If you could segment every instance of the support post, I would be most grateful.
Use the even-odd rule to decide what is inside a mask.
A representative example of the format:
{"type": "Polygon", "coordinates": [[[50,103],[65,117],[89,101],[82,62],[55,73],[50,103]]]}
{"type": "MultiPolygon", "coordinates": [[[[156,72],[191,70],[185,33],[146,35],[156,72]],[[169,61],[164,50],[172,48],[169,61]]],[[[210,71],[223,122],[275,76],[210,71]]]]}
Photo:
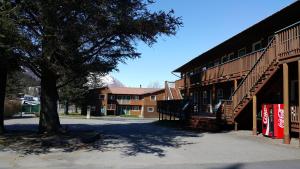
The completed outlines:
{"type": "Polygon", "coordinates": [[[238,129],[238,123],[236,121],[234,124],[234,130],[237,131],[238,129]]]}
{"type": "Polygon", "coordinates": [[[253,131],[252,129],[253,135],[257,135],[257,97],[255,94],[253,97],[253,105],[252,110],[253,108],[252,112],[253,120],[253,131]]]}
{"type": "Polygon", "coordinates": [[[299,132],[298,130],[299,135],[298,133],[299,137],[299,147],[300,145],[300,60],[298,60],[298,107],[297,111],[298,115],[299,127],[299,132]]]}
{"type": "Polygon", "coordinates": [[[212,86],[212,107],[214,107],[216,103],[216,87],[214,83],[212,86]]]}
{"type": "Polygon", "coordinates": [[[289,110],[289,74],[288,65],[289,64],[285,63],[283,65],[283,94],[284,112],[284,144],[290,144],[290,133],[289,110]]]}
{"type": "MultiPolygon", "coordinates": [[[[237,80],[234,80],[234,91],[237,89],[238,85],[238,84],[237,80]]],[[[237,99],[235,95],[232,99],[233,99],[234,105],[236,105],[237,99]]]]}

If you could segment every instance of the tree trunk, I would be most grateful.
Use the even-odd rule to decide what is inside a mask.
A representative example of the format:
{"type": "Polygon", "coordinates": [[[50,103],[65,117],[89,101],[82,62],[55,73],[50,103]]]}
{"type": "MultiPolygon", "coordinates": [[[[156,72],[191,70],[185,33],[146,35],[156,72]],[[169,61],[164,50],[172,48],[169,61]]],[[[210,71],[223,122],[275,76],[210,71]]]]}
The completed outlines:
{"type": "Polygon", "coordinates": [[[53,133],[57,133],[61,131],[61,127],[57,110],[58,92],[57,93],[56,83],[57,79],[55,75],[55,74],[50,71],[44,69],[43,71],[42,69],[41,86],[41,108],[39,126],[39,131],[42,132],[53,133]]]}
{"type": "Polygon", "coordinates": [[[65,115],[68,115],[69,113],[69,101],[67,99],[65,102],[65,107],[64,111],[65,115]]]}
{"type": "Polygon", "coordinates": [[[75,113],[78,113],[78,107],[76,103],[75,106],[75,113]]]}
{"type": "Polygon", "coordinates": [[[0,64],[0,134],[4,133],[4,107],[6,87],[7,75],[8,70],[7,69],[7,65],[3,65],[6,63],[2,64],[0,64]]]}

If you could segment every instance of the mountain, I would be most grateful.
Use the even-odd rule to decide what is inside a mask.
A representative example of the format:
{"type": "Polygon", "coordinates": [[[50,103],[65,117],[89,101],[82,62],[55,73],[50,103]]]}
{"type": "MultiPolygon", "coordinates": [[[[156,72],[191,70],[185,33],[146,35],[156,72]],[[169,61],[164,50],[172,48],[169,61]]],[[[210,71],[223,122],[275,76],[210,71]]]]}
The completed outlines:
{"type": "Polygon", "coordinates": [[[107,86],[112,87],[124,87],[126,86],[119,81],[119,80],[114,77],[110,75],[104,75],[91,73],[88,77],[88,81],[87,85],[89,88],[90,89],[103,87],[107,86]]]}

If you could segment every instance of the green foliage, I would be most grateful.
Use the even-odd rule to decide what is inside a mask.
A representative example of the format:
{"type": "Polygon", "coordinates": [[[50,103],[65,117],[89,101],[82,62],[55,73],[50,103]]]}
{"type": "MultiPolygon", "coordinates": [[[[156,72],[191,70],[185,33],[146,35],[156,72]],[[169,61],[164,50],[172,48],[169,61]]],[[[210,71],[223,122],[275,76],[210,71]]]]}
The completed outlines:
{"type": "Polygon", "coordinates": [[[125,62],[126,58],[138,58],[141,54],[136,52],[135,44],[138,39],[150,45],[156,42],[157,37],[161,35],[174,35],[177,29],[181,24],[180,18],[173,17],[173,11],[166,13],[161,11],[157,12],[151,12],[146,8],[153,2],[138,0],[131,1],[115,0],[75,0],[71,1],[67,0],[40,0],[34,1],[24,0],[20,1],[21,11],[19,18],[19,24],[23,35],[32,43],[23,50],[24,54],[30,57],[28,64],[37,75],[41,75],[42,71],[45,70],[53,72],[58,79],[65,79],[65,81],[60,80],[58,86],[63,86],[65,83],[77,78],[85,76],[90,72],[107,72],[116,69],[118,62],[125,62]]]}

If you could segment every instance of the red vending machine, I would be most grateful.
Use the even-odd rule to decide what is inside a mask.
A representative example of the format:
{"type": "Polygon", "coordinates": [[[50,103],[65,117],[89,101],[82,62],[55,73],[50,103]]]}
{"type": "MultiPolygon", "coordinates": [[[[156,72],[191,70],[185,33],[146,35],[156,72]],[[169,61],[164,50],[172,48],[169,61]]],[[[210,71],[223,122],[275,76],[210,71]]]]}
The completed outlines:
{"type": "Polygon", "coordinates": [[[262,134],[266,136],[271,137],[273,136],[273,130],[271,128],[272,124],[271,126],[271,117],[270,119],[272,111],[271,108],[272,110],[272,105],[270,104],[262,104],[262,112],[261,110],[262,116],[261,114],[262,120],[262,134]]]}
{"type": "Polygon", "coordinates": [[[283,138],[284,126],[284,117],[283,104],[262,104],[262,128],[262,134],[266,136],[279,139],[283,138]]]}
{"type": "Polygon", "coordinates": [[[284,106],[283,104],[273,104],[274,116],[274,138],[280,139],[284,137],[284,108],[283,110],[284,106]]]}

